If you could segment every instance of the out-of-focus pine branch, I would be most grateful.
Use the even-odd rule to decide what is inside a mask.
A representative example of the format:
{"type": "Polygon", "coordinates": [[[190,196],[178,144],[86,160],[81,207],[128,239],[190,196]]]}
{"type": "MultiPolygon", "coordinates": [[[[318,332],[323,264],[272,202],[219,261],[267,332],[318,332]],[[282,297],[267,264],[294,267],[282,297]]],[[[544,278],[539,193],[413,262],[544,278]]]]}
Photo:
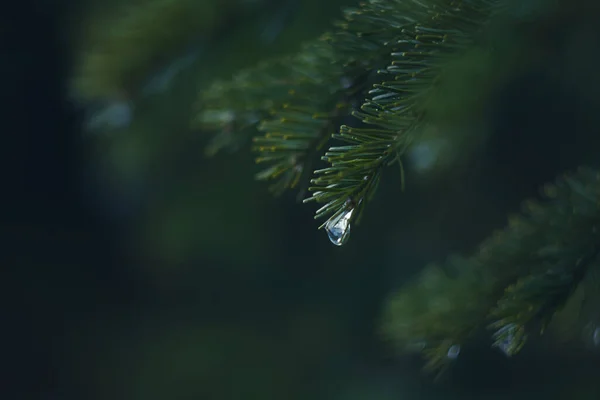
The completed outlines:
{"type": "Polygon", "coordinates": [[[332,134],[340,117],[348,113],[348,99],[354,87],[343,83],[343,70],[334,63],[331,48],[322,42],[306,44],[298,55],[263,64],[254,69],[242,72],[229,82],[217,82],[205,92],[201,100],[202,107],[195,123],[205,129],[216,128],[221,131],[216,135],[208,149],[209,154],[227,147],[237,147],[249,137],[243,133],[258,131],[263,135],[253,137],[253,150],[257,155],[256,162],[268,165],[256,178],[266,180],[276,180],[271,189],[279,195],[287,188],[296,186],[315,153],[332,134]]]}
{"type": "Polygon", "coordinates": [[[411,141],[411,137],[425,122],[424,103],[440,80],[444,64],[448,62],[449,56],[460,54],[473,42],[473,38],[484,28],[495,8],[495,1],[475,1],[453,2],[442,1],[416,2],[375,2],[366,9],[347,14],[348,26],[359,25],[353,32],[360,41],[376,42],[383,21],[397,29],[392,38],[386,37],[381,45],[389,51],[392,59],[385,70],[378,71],[383,77],[383,82],[375,84],[369,92],[369,99],[353,115],[363,122],[367,127],[343,125],[335,137],[348,145],[331,147],[324,158],[331,166],[317,171],[318,177],[313,180],[313,200],[327,204],[317,212],[317,217],[333,214],[324,225],[334,226],[340,215],[352,213],[348,223],[359,219],[364,206],[374,193],[384,167],[395,162],[401,163],[401,157],[411,141]]]}
{"type": "MultiPolygon", "coordinates": [[[[402,351],[420,344],[428,360],[429,369],[439,370],[452,360],[460,345],[466,343],[475,332],[486,327],[492,330],[493,345],[509,356],[518,353],[529,336],[542,334],[578,289],[584,290],[578,303],[591,302],[597,306],[600,245],[600,173],[590,169],[582,169],[577,173],[559,178],[556,183],[544,188],[545,202],[527,201],[524,206],[524,216],[511,216],[508,228],[497,233],[483,243],[478,252],[469,258],[451,258],[444,266],[428,266],[416,281],[402,289],[390,300],[386,316],[385,333],[402,351]]],[[[593,306],[588,314],[578,315],[584,322],[591,342],[600,330],[600,320],[593,306]]]]}

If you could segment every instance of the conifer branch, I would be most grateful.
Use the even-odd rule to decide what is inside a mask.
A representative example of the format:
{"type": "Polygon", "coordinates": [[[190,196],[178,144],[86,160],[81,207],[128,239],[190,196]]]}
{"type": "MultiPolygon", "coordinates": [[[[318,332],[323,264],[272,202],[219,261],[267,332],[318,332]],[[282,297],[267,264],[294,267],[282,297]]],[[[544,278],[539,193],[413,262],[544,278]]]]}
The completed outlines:
{"type": "Polygon", "coordinates": [[[452,359],[449,355],[450,346],[464,344],[475,332],[484,327],[493,329],[493,344],[509,356],[516,354],[523,346],[528,335],[541,333],[571,297],[577,288],[594,278],[600,269],[600,209],[598,201],[600,197],[600,173],[589,169],[580,169],[579,173],[559,179],[556,184],[546,186],[544,193],[547,198],[545,203],[525,202],[524,216],[510,218],[509,226],[483,243],[478,252],[468,259],[453,257],[443,266],[431,266],[425,269],[417,281],[407,286],[392,298],[388,306],[384,332],[403,351],[417,343],[422,344],[431,369],[440,370],[452,359]]]}
{"type": "MultiPolygon", "coordinates": [[[[322,175],[314,180],[313,196],[309,199],[330,203],[316,215],[334,214],[329,221],[342,213],[342,207],[352,204],[352,209],[365,207],[364,199],[375,192],[382,166],[399,160],[399,154],[408,143],[407,132],[416,125],[415,100],[423,96],[423,89],[429,87],[436,77],[431,72],[432,63],[445,51],[456,52],[460,35],[467,35],[461,29],[474,24],[478,29],[484,20],[473,19],[477,11],[493,4],[492,0],[455,1],[433,0],[427,2],[411,1],[368,1],[358,8],[346,11],[343,21],[336,24],[337,31],[323,35],[319,40],[308,44],[295,56],[262,65],[239,75],[230,82],[216,84],[203,93],[200,103],[203,108],[197,121],[201,127],[221,129],[208,150],[213,153],[224,147],[239,147],[245,136],[238,133],[257,129],[265,135],[255,138],[254,150],[258,153],[257,162],[271,164],[256,178],[279,180],[271,187],[277,193],[296,184],[310,162],[310,155],[318,150],[337,129],[342,116],[350,114],[347,99],[358,92],[356,83],[379,66],[389,64],[393,56],[401,57],[385,72],[393,81],[376,86],[371,92],[372,98],[354,115],[368,124],[378,124],[374,130],[344,127],[332,137],[348,142],[350,146],[332,147],[323,159],[337,166],[319,171],[322,175]],[[333,193],[339,193],[334,203],[327,202],[333,193]],[[434,29],[449,23],[449,30],[434,29]]],[[[358,211],[353,218],[360,216],[358,211]]]]}
{"type": "Polygon", "coordinates": [[[264,64],[238,75],[232,82],[213,85],[203,96],[201,103],[210,106],[202,110],[197,121],[204,128],[220,128],[221,132],[209,147],[209,152],[213,153],[224,147],[238,146],[244,139],[238,130],[237,135],[231,135],[231,124],[242,126],[246,132],[258,132],[264,135],[254,137],[252,150],[257,154],[256,163],[270,165],[255,176],[260,180],[276,180],[270,189],[278,195],[286,189],[296,186],[315,153],[321,148],[338,126],[340,117],[347,115],[348,99],[356,90],[356,84],[345,84],[343,70],[333,62],[331,48],[321,40],[304,46],[302,51],[295,56],[264,64]],[[218,118],[224,114],[227,118],[218,118]]]}
{"type": "Polygon", "coordinates": [[[267,163],[271,166],[256,175],[259,180],[277,180],[270,188],[276,194],[280,194],[286,189],[296,187],[315,155],[329,139],[339,123],[340,117],[346,115],[349,106],[348,99],[353,87],[344,85],[342,69],[332,63],[331,48],[320,42],[308,44],[291,65],[295,85],[289,88],[287,101],[270,111],[271,116],[262,120],[258,127],[263,136],[254,137],[253,151],[258,154],[256,163],[267,163]]]}
{"type": "Polygon", "coordinates": [[[442,1],[370,2],[363,5],[363,9],[346,14],[347,22],[345,26],[357,26],[356,31],[346,31],[342,37],[348,43],[352,42],[347,35],[356,34],[355,46],[340,46],[344,49],[353,48],[364,52],[368,46],[373,53],[379,45],[381,50],[389,51],[393,60],[387,68],[379,72],[384,79],[369,91],[370,98],[362,105],[361,110],[351,113],[368,127],[341,126],[339,133],[332,136],[348,145],[331,147],[322,159],[329,163],[329,167],[315,171],[317,177],[310,182],[315,186],[308,188],[314,194],[306,200],[326,204],[317,211],[315,218],[330,216],[322,226],[330,232],[342,215],[349,216],[343,220],[347,228],[354,220],[359,221],[366,204],[374,195],[384,168],[396,162],[401,163],[401,158],[414,136],[426,122],[427,101],[434,95],[436,86],[442,78],[445,65],[451,56],[468,48],[485,26],[496,8],[494,1],[476,0],[472,1],[442,1]],[[382,21],[393,28],[383,35],[384,41],[377,42],[373,38],[380,34],[382,21]]]}
{"type": "Polygon", "coordinates": [[[248,136],[256,132],[256,128],[261,119],[266,118],[269,114],[269,110],[284,103],[288,98],[290,89],[295,83],[288,70],[287,65],[292,62],[292,57],[287,57],[279,60],[263,62],[254,68],[244,70],[235,75],[230,81],[217,81],[206,90],[202,92],[197,107],[197,114],[192,123],[193,127],[217,132],[206,151],[208,155],[213,155],[224,149],[236,150],[247,140],[248,136]]]}

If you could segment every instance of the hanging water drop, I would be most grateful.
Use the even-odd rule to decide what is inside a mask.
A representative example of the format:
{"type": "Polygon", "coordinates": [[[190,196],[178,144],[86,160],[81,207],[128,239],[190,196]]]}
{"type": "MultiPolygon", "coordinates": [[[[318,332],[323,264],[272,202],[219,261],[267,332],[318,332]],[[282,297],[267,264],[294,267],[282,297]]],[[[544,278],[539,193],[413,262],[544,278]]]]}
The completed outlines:
{"type": "Polygon", "coordinates": [[[452,345],[449,349],[447,353],[447,357],[452,360],[457,359],[460,353],[460,349],[461,351],[460,345],[452,345]]]}
{"type": "Polygon", "coordinates": [[[594,331],[592,336],[593,342],[595,346],[600,346],[600,327],[597,327],[594,331]]]}
{"type": "Polygon", "coordinates": [[[350,206],[338,215],[333,218],[326,223],[325,229],[331,242],[335,245],[340,246],[346,243],[348,239],[350,234],[351,228],[350,220],[354,211],[354,207],[350,206]]]}
{"type": "Polygon", "coordinates": [[[507,337],[507,338],[503,340],[495,346],[499,349],[508,357],[512,356],[511,355],[511,350],[513,347],[513,337],[507,337]]]}
{"type": "Polygon", "coordinates": [[[501,351],[508,357],[512,356],[515,350],[515,334],[517,327],[515,324],[511,323],[502,328],[494,334],[494,339],[496,339],[496,342],[493,346],[498,348],[501,351]]]}

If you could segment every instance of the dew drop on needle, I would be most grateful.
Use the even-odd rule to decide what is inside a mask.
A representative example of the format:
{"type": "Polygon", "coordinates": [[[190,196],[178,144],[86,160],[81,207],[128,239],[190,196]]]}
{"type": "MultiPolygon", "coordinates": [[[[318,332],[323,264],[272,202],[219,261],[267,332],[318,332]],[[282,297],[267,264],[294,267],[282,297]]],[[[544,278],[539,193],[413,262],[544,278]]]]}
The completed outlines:
{"type": "Polygon", "coordinates": [[[348,208],[327,222],[325,226],[325,229],[330,240],[333,244],[337,246],[341,246],[346,243],[350,235],[351,227],[350,221],[355,208],[348,208]]]}

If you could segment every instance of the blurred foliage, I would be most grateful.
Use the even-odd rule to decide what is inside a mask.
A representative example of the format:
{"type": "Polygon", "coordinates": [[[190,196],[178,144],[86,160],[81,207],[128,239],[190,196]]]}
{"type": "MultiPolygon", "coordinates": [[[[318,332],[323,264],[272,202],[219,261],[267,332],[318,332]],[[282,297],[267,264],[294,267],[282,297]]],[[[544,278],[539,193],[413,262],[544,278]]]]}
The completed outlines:
{"type": "MultiPolygon", "coordinates": [[[[460,397],[462,388],[418,391],[423,381],[406,371],[382,377],[378,370],[347,379],[357,361],[376,364],[390,353],[375,340],[374,329],[384,296],[416,272],[417,266],[456,251],[468,251],[494,228],[503,224],[503,214],[531,192],[532,187],[587,159],[595,166],[597,143],[589,138],[589,126],[595,126],[597,76],[593,67],[598,64],[583,43],[594,43],[594,19],[568,10],[581,10],[581,2],[560,3],[565,22],[554,11],[540,17],[534,1],[510,8],[519,15],[519,23],[493,26],[471,46],[444,61],[443,77],[425,106],[432,123],[414,132],[413,148],[444,139],[431,170],[436,181],[421,185],[422,172],[407,158],[406,172],[381,185],[379,198],[373,198],[374,214],[355,235],[354,246],[335,252],[312,233],[309,210],[275,201],[251,181],[256,173],[249,152],[242,152],[236,161],[223,157],[206,160],[203,153],[209,131],[190,124],[200,110],[222,105],[226,112],[217,115],[217,122],[230,123],[227,103],[219,104],[217,86],[236,89],[241,76],[245,85],[269,82],[269,75],[256,75],[256,65],[271,58],[282,60],[280,71],[294,70],[295,79],[316,65],[302,44],[329,29],[345,1],[315,1],[254,3],[241,7],[221,7],[217,1],[189,2],[135,0],[124,2],[91,2],[74,36],[77,50],[74,91],[91,103],[123,95],[133,103],[134,117],[130,126],[87,136],[90,197],[121,225],[126,264],[106,267],[131,273],[136,284],[125,300],[113,299],[111,289],[106,290],[107,311],[83,313],[65,339],[83,391],[93,398],[281,398],[374,399],[407,395],[437,398],[460,397]],[[196,58],[159,92],[144,94],[142,89],[166,65],[191,49],[196,58]],[[532,72],[551,76],[539,86],[528,86],[532,72]],[[398,200],[403,177],[413,186],[398,200]],[[572,147],[565,145],[564,132],[572,133],[572,147]],[[558,121],[548,118],[548,109],[554,109],[558,121]],[[492,53],[483,44],[495,39],[492,53]],[[196,36],[203,45],[193,47],[196,36]]],[[[390,307],[404,305],[389,318],[388,331],[402,350],[426,338],[435,344],[429,360],[445,362],[448,348],[472,338],[508,285],[516,281],[516,265],[506,259],[507,269],[483,269],[478,254],[472,258],[452,258],[442,267],[426,268],[417,284],[405,286],[390,307]]],[[[355,40],[366,27],[392,41],[397,33],[413,47],[416,33],[381,28],[393,17],[369,14],[361,21],[355,7],[317,47],[337,46],[347,62],[332,66],[336,79],[330,82],[311,74],[296,96],[334,106],[340,92],[345,113],[383,93],[364,94],[382,78],[369,72],[389,66],[391,43],[368,36],[355,40]],[[373,58],[360,56],[373,45],[382,52],[373,58]],[[331,87],[341,91],[326,99],[331,87]]],[[[270,109],[277,97],[243,87],[232,96],[247,112],[244,95],[267,101],[259,111],[274,118],[262,126],[265,134],[299,126],[278,124],[290,109],[270,109]]],[[[520,378],[523,385],[541,368],[534,358],[530,374],[500,373],[487,363],[488,371],[469,370],[456,381],[473,386],[477,372],[496,380],[520,378]]],[[[254,126],[242,136],[224,135],[224,143],[234,138],[232,149],[245,146],[254,126]]],[[[579,288],[563,309],[578,309],[584,296],[579,288]]],[[[363,124],[336,114],[334,126],[352,121],[364,130],[363,124]]],[[[596,387],[581,378],[581,391],[592,394],[596,387]]],[[[590,313],[581,313],[570,324],[580,324],[590,313]]],[[[457,370],[468,353],[464,348],[457,363],[457,370]]],[[[572,386],[568,380],[555,380],[555,385],[572,386]]],[[[576,392],[562,388],[566,399],[576,392]]],[[[281,85],[283,98],[291,89],[281,85]]],[[[233,124],[232,134],[245,125],[233,124]]],[[[572,340],[574,332],[559,332],[572,340]]],[[[472,390],[482,397],[487,389],[472,390]]],[[[545,386],[548,374],[536,386],[545,386]]],[[[575,317],[566,311],[560,318],[575,317]]]]}
{"type": "MultiPolygon", "coordinates": [[[[578,175],[563,177],[556,185],[548,185],[544,192],[549,199],[544,205],[531,201],[525,204],[526,217],[511,217],[509,227],[483,243],[476,255],[468,259],[452,258],[443,266],[430,266],[420,276],[418,282],[399,292],[390,302],[385,329],[387,336],[404,350],[422,346],[430,360],[429,368],[437,369],[451,362],[450,347],[464,343],[476,332],[487,325],[495,331],[493,345],[509,356],[518,354],[528,336],[542,333],[579,287],[584,293],[579,298],[578,322],[599,326],[596,309],[598,292],[598,241],[596,237],[599,213],[597,203],[600,174],[592,170],[582,170],[578,175]]],[[[575,323],[571,328],[577,338],[583,330],[575,323]]],[[[586,342],[592,343],[591,332],[586,342]]]]}
{"type": "Polygon", "coordinates": [[[128,96],[135,95],[141,84],[140,79],[146,78],[153,68],[165,63],[187,48],[200,46],[214,36],[223,22],[227,20],[232,12],[238,11],[243,4],[235,0],[222,2],[218,4],[210,0],[175,1],[171,0],[130,0],[123,2],[114,2],[96,3],[89,14],[80,25],[84,32],[76,32],[75,36],[80,48],[80,61],[75,71],[74,88],[78,95],[86,99],[92,99],[96,97],[128,96]]]}

